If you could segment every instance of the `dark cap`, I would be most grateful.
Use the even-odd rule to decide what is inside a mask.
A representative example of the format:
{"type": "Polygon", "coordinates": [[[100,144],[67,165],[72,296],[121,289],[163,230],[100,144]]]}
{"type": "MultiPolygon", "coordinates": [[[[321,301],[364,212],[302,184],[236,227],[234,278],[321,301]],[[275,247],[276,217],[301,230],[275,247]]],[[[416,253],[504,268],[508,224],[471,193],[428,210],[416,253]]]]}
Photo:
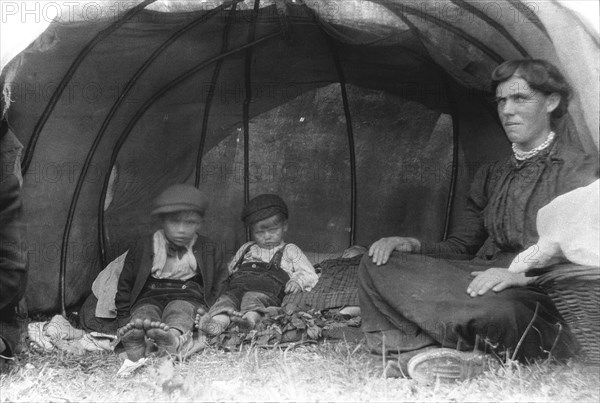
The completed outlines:
{"type": "Polygon", "coordinates": [[[244,207],[242,211],[241,218],[245,225],[248,226],[260,221],[271,217],[277,214],[282,214],[287,220],[288,216],[288,209],[284,201],[278,195],[272,194],[262,194],[250,200],[244,207]]]}
{"type": "Polygon", "coordinates": [[[176,184],[169,187],[156,197],[154,201],[154,208],[150,215],[152,215],[185,211],[195,211],[203,216],[208,206],[208,201],[203,192],[193,186],[184,184],[176,184]]]}

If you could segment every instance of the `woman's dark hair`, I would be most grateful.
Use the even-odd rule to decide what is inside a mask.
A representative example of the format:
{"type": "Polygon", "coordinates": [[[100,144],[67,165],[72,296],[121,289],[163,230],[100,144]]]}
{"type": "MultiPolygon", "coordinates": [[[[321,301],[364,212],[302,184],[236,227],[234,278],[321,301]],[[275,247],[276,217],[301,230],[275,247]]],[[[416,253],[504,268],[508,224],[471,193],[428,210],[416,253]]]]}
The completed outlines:
{"type": "Polygon", "coordinates": [[[533,89],[548,95],[552,93],[558,93],[561,98],[559,104],[551,114],[551,119],[557,119],[563,116],[567,112],[570,99],[573,91],[557,67],[545,60],[539,59],[522,59],[504,62],[495,69],[492,74],[492,91],[495,92],[499,84],[509,79],[514,75],[526,80],[529,86],[533,89]]]}

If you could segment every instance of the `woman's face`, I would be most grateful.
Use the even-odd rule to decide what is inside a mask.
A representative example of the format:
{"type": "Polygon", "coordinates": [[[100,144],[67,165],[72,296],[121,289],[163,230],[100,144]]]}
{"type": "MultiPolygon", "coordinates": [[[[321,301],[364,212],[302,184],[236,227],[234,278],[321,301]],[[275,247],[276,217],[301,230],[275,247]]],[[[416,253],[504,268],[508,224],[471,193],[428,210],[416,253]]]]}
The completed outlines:
{"type": "Polygon", "coordinates": [[[550,133],[550,113],[557,107],[561,97],[555,93],[547,95],[531,88],[526,80],[514,74],[511,78],[499,84],[496,90],[496,97],[498,114],[507,136],[512,143],[516,143],[521,150],[528,151],[542,144],[550,133]]]}

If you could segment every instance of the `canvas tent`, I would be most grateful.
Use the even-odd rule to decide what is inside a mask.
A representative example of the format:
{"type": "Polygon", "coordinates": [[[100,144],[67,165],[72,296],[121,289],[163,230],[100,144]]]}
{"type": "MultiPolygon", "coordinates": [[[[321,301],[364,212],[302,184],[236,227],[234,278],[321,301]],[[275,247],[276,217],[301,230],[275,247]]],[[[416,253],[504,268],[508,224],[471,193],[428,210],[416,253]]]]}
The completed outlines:
{"type": "Polygon", "coordinates": [[[152,227],[148,213],[152,198],[171,182],[193,183],[210,193],[211,205],[204,231],[230,255],[247,237],[238,216],[245,199],[262,192],[278,192],[290,203],[290,236],[314,261],[339,252],[353,242],[366,245],[381,236],[403,233],[431,240],[443,239],[455,223],[475,167],[506,155],[510,147],[500,127],[488,87],[490,72],[502,61],[517,58],[544,58],[559,66],[576,90],[569,115],[560,122],[561,130],[585,152],[598,153],[599,39],[594,28],[558,1],[522,2],[518,0],[483,1],[457,0],[422,2],[395,0],[357,1],[283,1],[209,2],[148,0],[127,2],[82,2],[61,9],[59,16],[32,44],[3,67],[3,130],[12,132],[22,144],[23,195],[30,271],[27,298],[30,311],[51,311],[78,303],[89,291],[91,282],[104,265],[127,249],[128,240],[152,227]]]}

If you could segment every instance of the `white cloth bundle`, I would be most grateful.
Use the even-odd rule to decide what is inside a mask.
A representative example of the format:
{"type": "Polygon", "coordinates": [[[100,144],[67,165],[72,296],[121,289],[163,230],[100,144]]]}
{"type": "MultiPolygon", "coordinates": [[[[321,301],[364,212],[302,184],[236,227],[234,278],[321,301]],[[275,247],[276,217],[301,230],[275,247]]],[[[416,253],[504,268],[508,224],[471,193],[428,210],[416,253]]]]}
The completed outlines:
{"type": "Polygon", "coordinates": [[[508,269],[514,272],[523,272],[535,268],[547,267],[557,263],[569,261],[577,264],[589,266],[598,266],[600,271],[600,217],[599,186],[600,180],[597,180],[590,185],[578,188],[556,198],[539,210],[536,223],[539,236],[539,242],[517,255],[508,269]]]}
{"type": "Polygon", "coordinates": [[[98,300],[95,312],[96,317],[103,318],[116,318],[115,296],[117,291],[118,280],[123,268],[123,267],[128,251],[125,252],[107,265],[105,269],[101,271],[95,280],[92,285],[92,291],[98,300]]]}

